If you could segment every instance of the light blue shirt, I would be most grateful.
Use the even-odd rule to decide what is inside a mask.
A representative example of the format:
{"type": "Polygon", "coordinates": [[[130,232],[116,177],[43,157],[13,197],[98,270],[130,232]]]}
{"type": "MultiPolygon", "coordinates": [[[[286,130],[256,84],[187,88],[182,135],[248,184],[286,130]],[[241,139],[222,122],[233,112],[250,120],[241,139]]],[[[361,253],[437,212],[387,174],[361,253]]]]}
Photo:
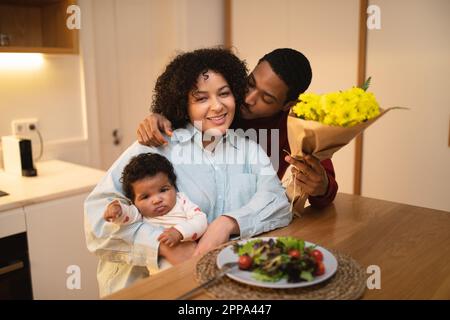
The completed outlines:
{"type": "Polygon", "coordinates": [[[212,152],[202,146],[202,133],[190,124],[185,128],[175,130],[167,145],[156,148],[144,146],[136,142],[129,147],[112,166],[85,201],[85,230],[88,248],[92,252],[111,262],[127,263],[136,266],[147,266],[151,270],[158,270],[158,251],[159,243],[157,239],[163,229],[146,223],[138,222],[133,224],[120,226],[104,221],[103,216],[105,208],[114,199],[129,203],[123,194],[120,178],[123,170],[133,156],[149,152],[158,153],[169,159],[174,166],[177,177],[177,188],[184,193],[207,214],[209,223],[222,214],[235,218],[239,226],[241,238],[246,238],[281,227],[288,225],[292,218],[287,197],[266,153],[258,144],[232,131],[223,136],[212,152]]]}

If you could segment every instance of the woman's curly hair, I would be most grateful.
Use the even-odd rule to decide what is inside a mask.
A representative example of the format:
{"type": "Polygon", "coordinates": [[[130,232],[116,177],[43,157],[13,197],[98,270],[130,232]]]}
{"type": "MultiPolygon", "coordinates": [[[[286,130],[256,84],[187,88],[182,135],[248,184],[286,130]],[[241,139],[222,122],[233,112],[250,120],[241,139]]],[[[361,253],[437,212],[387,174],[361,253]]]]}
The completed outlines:
{"type": "Polygon", "coordinates": [[[235,119],[239,116],[239,107],[244,103],[247,83],[247,71],[246,63],[242,61],[229,50],[221,48],[207,48],[181,54],[174,58],[167,66],[165,70],[158,78],[155,86],[151,110],[166,117],[172,123],[173,129],[185,127],[189,121],[188,112],[188,100],[189,94],[196,84],[199,76],[206,71],[210,70],[222,75],[227,82],[234,97],[236,106],[235,119]]]}

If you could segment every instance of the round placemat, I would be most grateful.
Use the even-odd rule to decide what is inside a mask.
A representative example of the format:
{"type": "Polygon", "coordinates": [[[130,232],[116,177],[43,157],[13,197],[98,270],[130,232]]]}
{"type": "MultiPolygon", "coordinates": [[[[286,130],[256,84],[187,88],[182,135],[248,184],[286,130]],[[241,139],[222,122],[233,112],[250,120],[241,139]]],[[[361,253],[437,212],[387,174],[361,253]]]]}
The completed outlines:
{"type": "MultiPolygon", "coordinates": [[[[208,294],[217,299],[246,299],[255,300],[260,299],[275,300],[279,299],[324,300],[348,300],[357,299],[361,297],[365,291],[366,285],[365,273],[361,266],[352,258],[344,254],[330,250],[336,258],[338,262],[338,267],[336,273],[329,279],[321,283],[307,287],[288,289],[278,289],[264,288],[247,285],[233,280],[226,276],[223,277],[205,289],[208,294]]],[[[197,263],[195,276],[197,281],[201,284],[215,277],[219,272],[216,262],[217,256],[224,247],[231,244],[228,243],[204,255],[197,263]]]]}

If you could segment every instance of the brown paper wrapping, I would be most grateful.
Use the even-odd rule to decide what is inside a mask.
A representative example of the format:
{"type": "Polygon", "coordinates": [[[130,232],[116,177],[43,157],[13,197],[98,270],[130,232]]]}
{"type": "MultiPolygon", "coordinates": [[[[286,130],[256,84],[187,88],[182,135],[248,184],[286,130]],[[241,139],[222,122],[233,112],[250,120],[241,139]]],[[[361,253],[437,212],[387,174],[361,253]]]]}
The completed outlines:
{"type": "MultiPolygon", "coordinates": [[[[290,114],[287,121],[288,139],[291,152],[291,156],[297,159],[301,159],[306,154],[312,155],[321,161],[325,159],[331,159],[334,153],[349,143],[354,138],[389,111],[395,109],[407,109],[399,107],[392,107],[381,111],[378,116],[370,120],[351,127],[329,126],[316,121],[306,120],[298,118],[294,115],[290,114]]],[[[301,190],[293,190],[292,183],[290,183],[287,191],[292,195],[291,210],[294,202],[298,214],[302,207],[309,196],[301,190]],[[304,203],[298,203],[297,201],[304,203]]]]}
{"type": "Polygon", "coordinates": [[[334,153],[349,143],[354,138],[389,111],[401,107],[393,107],[385,110],[381,109],[381,113],[376,117],[370,120],[351,127],[329,126],[316,121],[306,120],[298,118],[294,115],[289,115],[287,120],[288,136],[288,140],[292,156],[296,158],[300,158],[307,154],[312,155],[320,160],[331,159],[334,153]]]}

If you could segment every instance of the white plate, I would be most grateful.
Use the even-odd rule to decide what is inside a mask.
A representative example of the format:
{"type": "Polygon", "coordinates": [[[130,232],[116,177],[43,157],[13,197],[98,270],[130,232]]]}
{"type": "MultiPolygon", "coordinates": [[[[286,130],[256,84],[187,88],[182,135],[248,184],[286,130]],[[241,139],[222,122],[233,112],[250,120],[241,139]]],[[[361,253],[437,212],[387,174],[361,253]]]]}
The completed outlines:
{"type": "MultiPolygon", "coordinates": [[[[323,253],[323,261],[325,268],[325,273],[320,276],[316,276],[313,281],[304,281],[296,283],[288,283],[286,279],[282,279],[276,282],[266,282],[254,279],[251,271],[246,271],[235,268],[230,272],[226,274],[230,278],[243,283],[255,286],[270,288],[296,288],[314,285],[326,280],[332,276],[336,272],[338,264],[336,258],[326,249],[309,242],[305,241],[305,246],[314,246],[323,253]]],[[[221,250],[217,257],[217,264],[220,269],[225,263],[232,262],[237,262],[239,257],[233,250],[233,247],[230,245],[221,250]]],[[[239,241],[240,244],[257,239],[268,240],[272,238],[269,237],[261,237],[263,238],[258,238],[239,241]]],[[[277,240],[275,236],[271,239],[277,240]]]]}

